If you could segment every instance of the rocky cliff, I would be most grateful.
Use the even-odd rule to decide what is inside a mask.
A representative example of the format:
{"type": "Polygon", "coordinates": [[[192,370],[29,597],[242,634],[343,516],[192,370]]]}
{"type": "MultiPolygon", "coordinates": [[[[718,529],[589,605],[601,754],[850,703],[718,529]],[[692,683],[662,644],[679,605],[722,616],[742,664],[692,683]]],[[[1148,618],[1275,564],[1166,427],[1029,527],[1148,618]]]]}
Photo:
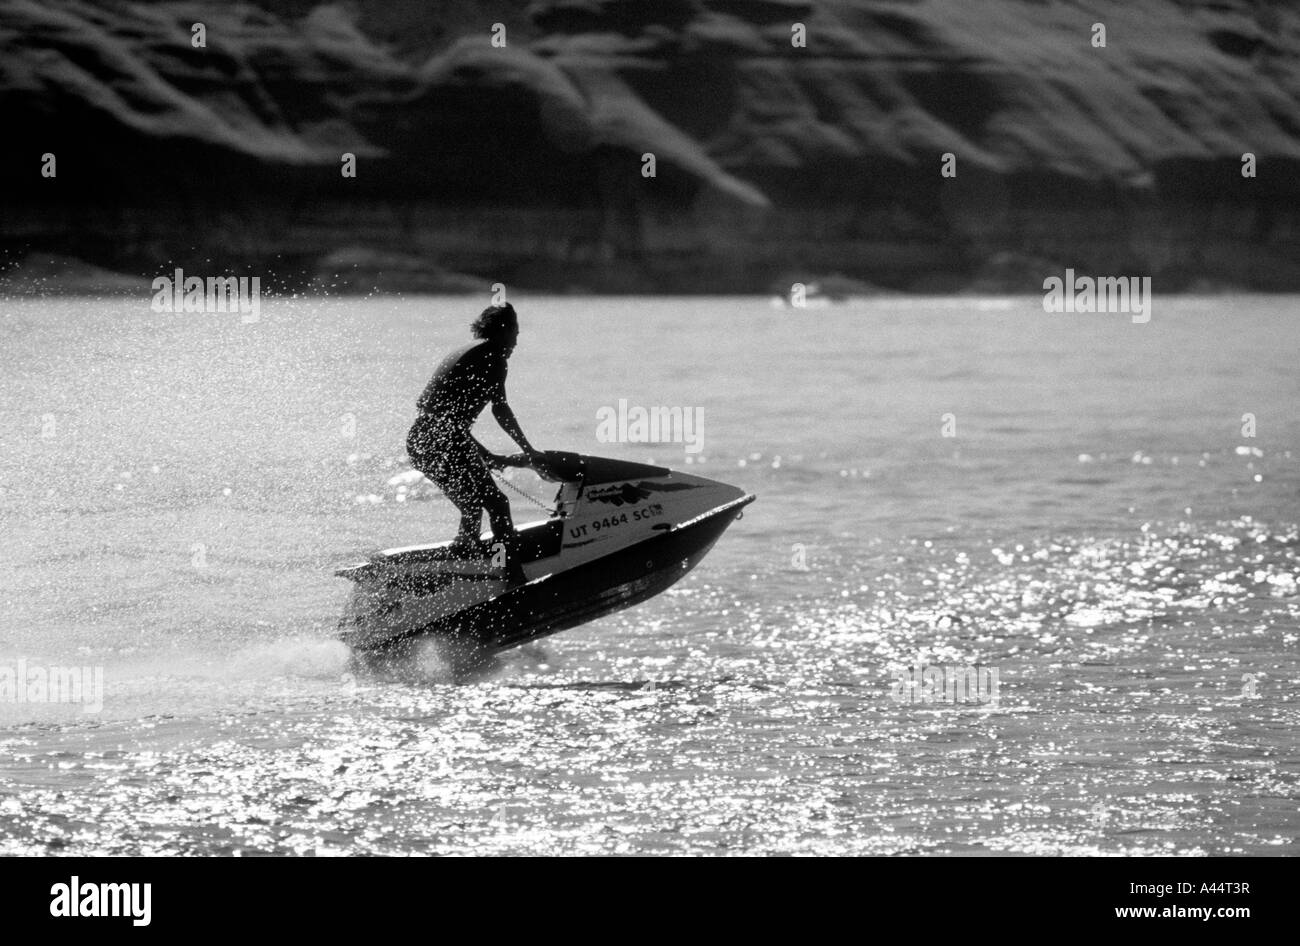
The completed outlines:
{"type": "Polygon", "coordinates": [[[752,291],[833,274],[900,290],[1039,289],[1044,275],[1064,270],[1151,275],[1165,291],[1221,284],[1300,289],[1300,9],[1284,0],[1143,0],[1142,4],[1044,0],[548,0],[528,5],[491,0],[218,3],[3,0],[0,4],[0,110],[6,129],[0,247],[8,261],[54,253],[117,271],[153,275],[171,266],[263,272],[282,282],[347,289],[456,287],[499,281],[518,287],[611,291],[752,291]],[[1255,155],[1256,176],[1242,176],[1245,153],[1255,155]],[[342,174],[344,154],[355,155],[356,177],[342,174]]]}

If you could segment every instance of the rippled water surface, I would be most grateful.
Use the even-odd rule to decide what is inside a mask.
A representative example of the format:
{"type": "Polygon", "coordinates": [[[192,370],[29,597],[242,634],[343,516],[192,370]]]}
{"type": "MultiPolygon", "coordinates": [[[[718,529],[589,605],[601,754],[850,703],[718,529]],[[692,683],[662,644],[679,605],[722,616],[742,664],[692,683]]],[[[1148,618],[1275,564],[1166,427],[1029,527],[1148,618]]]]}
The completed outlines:
{"type": "MultiPolygon", "coordinates": [[[[0,699],[0,854],[33,853],[1295,853],[1297,844],[1300,594],[1300,350],[1293,297],[1160,300],[1147,326],[1117,315],[1046,315],[1036,299],[880,300],[823,310],[776,311],[764,300],[514,300],[525,319],[509,387],[524,428],[537,445],[684,466],[744,487],[760,497],[693,574],[655,601],[508,654],[470,679],[452,680],[434,649],[385,679],[353,674],[333,630],[349,589],[330,572],[376,548],[447,538],[455,527],[448,503],[395,483],[414,400],[441,354],[462,339],[476,306],[466,299],[269,301],[255,325],[230,317],[153,315],[144,301],[10,300],[0,306],[0,673],[19,664],[103,667],[103,710],[0,699]],[[702,409],[704,449],[596,442],[596,411],[619,402],[702,409]],[[947,674],[978,667],[986,685],[958,702],[926,702],[895,683],[916,664],[947,674]]],[[[508,446],[487,421],[485,440],[508,446]]]]}

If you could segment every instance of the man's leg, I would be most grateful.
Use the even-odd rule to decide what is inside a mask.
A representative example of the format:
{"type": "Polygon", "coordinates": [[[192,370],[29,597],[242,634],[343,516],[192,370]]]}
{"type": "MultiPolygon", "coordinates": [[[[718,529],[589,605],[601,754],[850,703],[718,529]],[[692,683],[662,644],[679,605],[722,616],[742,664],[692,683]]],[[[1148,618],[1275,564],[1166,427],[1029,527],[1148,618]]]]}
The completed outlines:
{"type": "Polygon", "coordinates": [[[505,568],[508,584],[512,587],[526,582],[520,558],[520,542],[514,526],[508,499],[493,480],[489,470],[476,454],[472,462],[466,462],[462,482],[468,495],[472,495],[474,501],[487,511],[493,535],[492,544],[501,543],[505,552],[505,568]]]}
{"type": "Polygon", "coordinates": [[[478,452],[467,441],[445,456],[446,460],[442,465],[447,468],[450,490],[444,487],[444,491],[462,512],[461,535],[465,534],[467,528],[472,529],[472,541],[478,546],[481,510],[487,510],[493,535],[492,544],[501,543],[505,553],[505,569],[508,586],[513,587],[526,582],[520,558],[520,542],[513,524],[508,498],[497,486],[478,452]]]}
{"type": "Polygon", "coordinates": [[[457,545],[478,546],[481,540],[481,529],[483,506],[478,502],[474,490],[465,488],[462,481],[464,477],[457,472],[448,471],[444,463],[431,463],[415,467],[428,479],[442,491],[445,497],[453,503],[459,512],[459,525],[457,534],[453,540],[457,545]]]}
{"type": "Polygon", "coordinates": [[[458,531],[453,543],[477,549],[480,543],[483,508],[466,468],[472,458],[463,445],[453,440],[439,439],[422,429],[421,422],[417,421],[408,437],[408,451],[414,467],[439,488],[456,507],[460,515],[458,531]]]}
{"type": "Polygon", "coordinates": [[[520,558],[520,541],[514,526],[507,497],[494,484],[490,484],[493,495],[489,495],[484,498],[484,505],[487,511],[493,534],[493,544],[501,543],[505,552],[505,567],[508,585],[512,587],[526,582],[520,558]]]}
{"type": "Polygon", "coordinates": [[[481,543],[481,533],[483,506],[478,491],[473,483],[468,481],[474,479],[463,469],[448,471],[439,469],[440,476],[435,481],[457,508],[460,514],[459,527],[454,542],[477,550],[481,543]]]}
{"type": "Polygon", "coordinates": [[[457,505],[460,510],[460,523],[457,535],[453,541],[457,544],[472,545],[477,546],[481,539],[482,508],[476,504],[470,504],[472,508],[457,505]]]}

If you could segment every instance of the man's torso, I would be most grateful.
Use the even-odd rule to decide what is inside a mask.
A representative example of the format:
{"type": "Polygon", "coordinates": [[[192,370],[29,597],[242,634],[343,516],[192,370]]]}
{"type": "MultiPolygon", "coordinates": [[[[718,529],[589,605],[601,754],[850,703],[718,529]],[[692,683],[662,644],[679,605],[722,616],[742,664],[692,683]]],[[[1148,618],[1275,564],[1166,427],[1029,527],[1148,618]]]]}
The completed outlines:
{"type": "Polygon", "coordinates": [[[507,364],[502,351],[488,341],[481,341],[450,353],[440,364],[416,404],[422,417],[434,421],[449,432],[468,429],[487,404],[503,390],[507,364]]]}

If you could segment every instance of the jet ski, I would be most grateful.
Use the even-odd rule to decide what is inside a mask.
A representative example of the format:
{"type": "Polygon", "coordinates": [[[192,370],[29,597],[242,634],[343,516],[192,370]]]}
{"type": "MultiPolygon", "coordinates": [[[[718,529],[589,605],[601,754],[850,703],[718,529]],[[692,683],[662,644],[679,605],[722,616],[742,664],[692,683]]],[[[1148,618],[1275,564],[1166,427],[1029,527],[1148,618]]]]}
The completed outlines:
{"type": "MultiPolygon", "coordinates": [[[[405,657],[416,642],[435,638],[468,663],[641,603],[679,581],[703,558],[726,529],[756,497],[732,485],[658,466],[551,450],[533,468],[542,478],[559,484],[551,518],[518,526],[520,557],[526,583],[509,588],[505,579],[503,548],[486,533],[475,547],[451,542],[384,550],[364,562],[337,570],[336,574],[355,582],[352,595],[340,625],[341,639],[363,663],[405,657]]],[[[522,456],[504,458],[510,466],[529,466],[522,456]]]]}

